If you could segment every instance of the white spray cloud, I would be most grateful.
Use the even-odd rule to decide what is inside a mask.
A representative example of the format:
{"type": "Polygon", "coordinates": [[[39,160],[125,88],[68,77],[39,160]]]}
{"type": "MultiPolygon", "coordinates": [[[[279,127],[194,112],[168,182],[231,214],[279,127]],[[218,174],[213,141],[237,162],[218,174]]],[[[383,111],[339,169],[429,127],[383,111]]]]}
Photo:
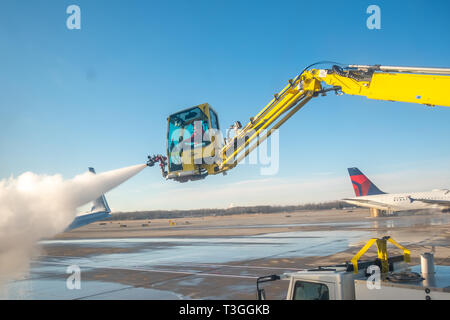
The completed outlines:
{"type": "Polygon", "coordinates": [[[70,180],[65,180],[59,175],[38,175],[31,172],[24,173],[16,178],[12,178],[0,180],[0,283],[4,280],[13,279],[23,274],[28,268],[30,259],[36,252],[36,244],[40,239],[49,238],[63,231],[73,220],[77,213],[77,208],[93,200],[127,180],[145,168],[145,164],[110,171],[95,175],[89,172],[77,176],[70,180]]]}

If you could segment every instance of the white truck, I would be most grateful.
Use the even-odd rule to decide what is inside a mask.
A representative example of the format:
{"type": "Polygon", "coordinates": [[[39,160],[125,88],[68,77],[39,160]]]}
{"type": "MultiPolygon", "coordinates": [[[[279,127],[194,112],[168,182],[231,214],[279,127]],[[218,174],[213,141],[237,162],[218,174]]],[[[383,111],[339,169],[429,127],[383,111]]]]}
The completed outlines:
{"type": "Polygon", "coordinates": [[[290,280],[286,300],[419,300],[423,299],[430,300],[450,300],[450,266],[434,266],[433,253],[424,253],[421,257],[421,266],[411,266],[407,264],[409,260],[409,251],[397,244],[389,236],[379,239],[373,239],[353,258],[351,262],[340,265],[322,267],[277,275],[273,275],[257,278],[257,298],[261,300],[265,299],[265,290],[259,286],[265,282],[279,280],[290,280]],[[359,257],[376,241],[378,250],[378,258],[370,261],[358,261],[359,257]],[[404,250],[404,255],[387,258],[386,244],[388,240],[404,250]]]}

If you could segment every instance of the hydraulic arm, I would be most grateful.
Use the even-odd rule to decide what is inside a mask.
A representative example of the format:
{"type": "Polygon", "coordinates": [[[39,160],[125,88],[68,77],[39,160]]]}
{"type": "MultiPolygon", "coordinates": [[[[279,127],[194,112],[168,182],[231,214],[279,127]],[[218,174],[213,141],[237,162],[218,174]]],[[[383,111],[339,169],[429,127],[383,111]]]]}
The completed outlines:
{"type": "Polygon", "coordinates": [[[207,103],[173,114],[168,118],[169,122],[167,151],[168,157],[168,171],[161,170],[167,179],[172,179],[182,182],[204,178],[209,174],[224,173],[234,167],[307,103],[314,98],[332,91],[339,95],[344,94],[364,96],[371,99],[416,103],[431,106],[450,106],[450,69],[440,68],[424,68],[410,67],[351,65],[344,67],[334,65],[329,69],[311,69],[312,64],[293,79],[255,116],[243,127],[237,121],[234,127],[235,135],[231,138],[223,139],[216,134],[209,134],[209,140],[205,142],[200,133],[219,131],[217,115],[207,103]]]}
{"type": "Polygon", "coordinates": [[[233,167],[243,159],[271,134],[272,130],[277,129],[310,100],[320,94],[324,95],[328,91],[334,91],[338,94],[345,93],[345,94],[365,96],[370,99],[385,100],[418,103],[433,106],[437,105],[450,106],[450,69],[404,67],[370,66],[351,65],[344,69],[335,65],[330,69],[312,69],[303,72],[289,83],[280,93],[274,95],[274,99],[259,113],[230,141],[223,147],[221,156],[223,160],[218,167],[222,170],[227,170],[233,167]],[[231,154],[227,155],[230,148],[234,150],[231,154]],[[322,83],[332,86],[327,88],[322,85],[322,83]],[[260,135],[263,130],[267,132],[260,135]]]}

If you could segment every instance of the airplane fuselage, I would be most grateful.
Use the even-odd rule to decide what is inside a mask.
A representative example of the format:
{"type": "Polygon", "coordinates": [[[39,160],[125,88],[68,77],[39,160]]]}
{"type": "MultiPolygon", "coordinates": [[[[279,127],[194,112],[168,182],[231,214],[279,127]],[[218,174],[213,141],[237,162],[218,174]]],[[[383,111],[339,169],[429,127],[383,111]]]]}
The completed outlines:
{"type": "Polygon", "coordinates": [[[415,210],[433,208],[448,208],[448,206],[424,202],[429,200],[438,202],[439,201],[450,201],[450,190],[435,190],[427,192],[399,193],[393,194],[383,194],[357,197],[353,198],[343,199],[345,202],[359,206],[378,209],[380,210],[397,211],[415,210]]]}

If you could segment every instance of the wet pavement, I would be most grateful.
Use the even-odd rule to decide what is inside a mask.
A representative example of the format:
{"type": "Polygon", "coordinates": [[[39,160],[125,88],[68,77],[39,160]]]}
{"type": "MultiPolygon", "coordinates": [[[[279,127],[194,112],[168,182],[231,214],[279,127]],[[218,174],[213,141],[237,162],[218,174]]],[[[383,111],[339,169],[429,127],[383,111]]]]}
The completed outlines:
{"type": "MultiPolygon", "coordinates": [[[[262,266],[250,262],[271,259],[283,259],[313,256],[326,256],[347,250],[352,247],[359,247],[370,238],[386,235],[386,229],[399,242],[403,244],[422,242],[428,245],[442,241],[438,234],[433,234],[426,230],[422,232],[412,231],[413,226],[446,225],[450,223],[450,215],[437,216],[412,216],[362,220],[353,222],[293,224],[253,225],[244,228],[277,227],[282,226],[299,227],[327,227],[329,230],[311,231],[297,231],[247,236],[207,237],[173,237],[58,240],[41,241],[41,247],[59,248],[69,253],[81,248],[91,248],[90,254],[81,256],[71,255],[44,255],[32,261],[29,273],[21,279],[9,282],[0,289],[0,299],[188,299],[192,298],[225,299],[240,297],[232,293],[246,292],[250,296],[258,276],[298,270],[290,265],[262,266]],[[71,288],[69,281],[74,272],[68,269],[69,265],[80,269],[80,288],[71,288]],[[109,249],[128,249],[119,253],[103,253],[109,249]],[[201,294],[201,286],[212,286],[207,293],[201,294]],[[216,289],[217,284],[222,285],[221,290],[216,289]],[[214,285],[208,279],[214,279],[214,285]]],[[[206,228],[235,228],[235,226],[211,226],[206,228]]]]}
{"type": "MultiPolygon", "coordinates": [[[[0,294],[2,299],[128,299],[186,299],[183,295],[174,292],[129,286],[123,284],[83,279],[83,275],[98,269],[131,271],[207,277],[219,277],[250,280],[252,285],[261,272],[265,273],[277,271],[294,271],[289,268],[271,268],[252,266],[229,265],[230,263],[246,260],[299,256],[326,255],[347,249],[352,243],[368,237],[368,232],[360,231],[340,231],[327,233],[312,231],[300,232],[274,233],[265,235],[219,238],[168,238],[65,240],[43,241],[42,246],[63,246],[69,250],[74,247],[125,248],[140,248],[139,251],[114,254],[94,254],[86,257],[60,256],[44,256],[32,263],[30,274],[23,279],[8,283],[0,294]],[[66,273],[68,266],[79,266],[81,273],[81,289],[68,289],[66,282],[72,273],[66,273]],[[214,272],[218,268],[221,272],[214,272]]],[[[180,285],[198,285],[203,278],[183,279],[180,285]]]]}

